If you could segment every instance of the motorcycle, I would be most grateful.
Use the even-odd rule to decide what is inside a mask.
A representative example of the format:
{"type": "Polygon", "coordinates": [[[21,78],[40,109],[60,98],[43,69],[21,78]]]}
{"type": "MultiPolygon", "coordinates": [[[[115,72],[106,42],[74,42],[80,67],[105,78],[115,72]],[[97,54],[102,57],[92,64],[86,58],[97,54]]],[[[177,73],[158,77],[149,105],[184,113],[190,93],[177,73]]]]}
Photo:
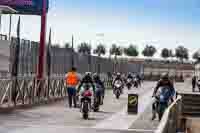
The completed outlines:
{"type": "Polygon", "coordinates": [[[169,87],[160,87],[157,93],[156,98],[155,96],[157,103],[156,101],[157,105],[157,112],[159,117],[159,121],[161,120],[165,110],[168,108],[169,102],[171,98],[172,100],[170,89],[169,87]]]}
{"type": "Polygon", "coordinates": [[[121,81],[116,81],[114,85],[114,93],[117,99],[119,99],[121,93],[122,83],[121,81]]]}
{"type": "Polygon", "coordinates": [[[81,99],[80,97],[81,101],[81,110],[83,119],[86,119],[84,120],[88,119],[90,110],[91,110],[91,101],[92,93],[89,86],[87,84],[84,88],[84,90],[81,94],[81,99]]]}
{"type": "Polygon", "coordinates": [[[134,87],[138,88],[138,79],[136,78],[135,77],[133,81],[134,87]]]}
{"type": "Polygon", "coordinates": [[[130,78],[127,79],[127,84],[126,85],[129,91],[131,89],[132,85],[132,79],[130,78]]]}
{"type": "Polygon", "coordinates": [[[99,84],[95,84],[95,93],[93,107],[94,112],[98,112],[100,107],[100,105],[102,102],[103,98],[102,93],[102,89],[100,85],[99,84]]]}

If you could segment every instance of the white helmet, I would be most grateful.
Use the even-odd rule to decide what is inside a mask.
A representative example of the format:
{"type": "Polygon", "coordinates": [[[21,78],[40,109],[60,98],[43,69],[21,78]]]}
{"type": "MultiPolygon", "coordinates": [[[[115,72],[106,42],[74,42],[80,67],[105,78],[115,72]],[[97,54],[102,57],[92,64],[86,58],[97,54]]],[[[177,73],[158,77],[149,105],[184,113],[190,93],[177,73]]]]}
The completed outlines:
{"type": "Polygon", "coordinates": [[[90,72],[85,72],[85,75],[91,76],[93,74],[90,72]]]}

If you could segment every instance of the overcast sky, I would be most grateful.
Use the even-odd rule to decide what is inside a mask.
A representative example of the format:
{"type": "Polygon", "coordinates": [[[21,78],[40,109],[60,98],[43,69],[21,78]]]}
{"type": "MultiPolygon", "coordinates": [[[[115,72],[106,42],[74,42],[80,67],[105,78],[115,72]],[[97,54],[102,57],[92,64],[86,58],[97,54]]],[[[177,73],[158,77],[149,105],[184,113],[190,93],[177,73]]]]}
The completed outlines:
{"type": "MultiPolygon", "coordinates": [[[[53,43],[59,43],[63,45],[66,42],[70,42],[72,33],[75,37],[76,47],[81,41],[91,42],[93,48],[99,42],[105,43],[107,47],[110,47],[113,42],[124,47],[129,45],[130,43],[135,44],[139,47],[140,50],[147,44],[155,45],[159,49],[164,47],[173,48],[181,44],[188,48],[192,52],[200,48],[200,0],[50,0],[50,7],[48,15],[48,24],[47,29],[49,32],[49,27],[52,27],[53,35],[53,43]],[[103,32],[104,36],[98,36],[96,35],[103,32]]],[[[21,34],[23,38],[39,41],[40,23],[40,17],[36,16],[22,16],[21,34]]],[[[9,16],[4,15],[2,25],[3,23],[2,33],[8,33],[8,21],[9,16]]],[[[13,16],[13,26],[12,35],[16,35],[17,16],[13,16]]],[[[48,32],[47,37],[48,39],[48,32]]]]}

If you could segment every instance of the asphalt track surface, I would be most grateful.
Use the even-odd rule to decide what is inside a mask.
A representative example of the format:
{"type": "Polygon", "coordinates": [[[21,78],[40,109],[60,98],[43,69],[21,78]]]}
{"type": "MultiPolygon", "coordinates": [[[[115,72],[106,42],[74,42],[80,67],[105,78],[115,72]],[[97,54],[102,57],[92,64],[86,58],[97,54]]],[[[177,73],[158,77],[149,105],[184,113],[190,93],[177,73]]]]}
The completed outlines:
{"type": "MultiPolygon", "coordinates": [[[[158,120],[152,121],[150,120],[151,116],[151,107],[150,109],[152,89],[155,85],[155,82],[144,82],[141,88],[134,88],[130,91],[124,90],[124,94],[120,98],[119,100],[116,99],[111,90],[107,90],[104,103],[99,112],[95,113],[94,112],[90,113],[90,120],[83,120],[81,116],[80,110],[77,108],[69,108],[66,101],[61,101],[61,102],[45,106],[41,106],[30,109],[18,109],[11,113],[5,114],[0,114],[0,133],[53,133],[62,133],[66,132],[77,133],[115,133],[126,133],[130,132],[134,133],[138,133],[142,132],[151,133],[155,130],[158,124],[158,120]],[[137,115],[127,115],[127,109],[128,93],[135,93],[139,94],[139,111],[137,115]]],[[[178,84],[178,89],[180,90],[186,85],[178,84]]]]}

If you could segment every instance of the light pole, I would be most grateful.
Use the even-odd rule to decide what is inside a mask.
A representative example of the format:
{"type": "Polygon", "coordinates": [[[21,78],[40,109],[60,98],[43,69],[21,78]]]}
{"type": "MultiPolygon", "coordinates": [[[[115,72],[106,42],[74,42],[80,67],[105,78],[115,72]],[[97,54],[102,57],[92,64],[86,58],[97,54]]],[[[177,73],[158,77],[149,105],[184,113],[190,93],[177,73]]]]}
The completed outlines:
{"type": "Polygon", "coordinates": [[[37,77],[38,79],[42,79],[44,75],[43,76],[44,70],[44,58],[45,48],[45,44],[46,38],[45,40],[46,34],[46,9],[47,5],[46,0],[43,0],[42,14],[41,17],[41,26],[40,41],[39,51],[39,55],[38,60],[39,58],[38,66],[38,70],[37,77]]]}
{"type": "Polygon", "coordinates": [[[71,53],[71,64],[73,68],[74,66],[74,36],[72,34],[72,40],[71,53]]]}

